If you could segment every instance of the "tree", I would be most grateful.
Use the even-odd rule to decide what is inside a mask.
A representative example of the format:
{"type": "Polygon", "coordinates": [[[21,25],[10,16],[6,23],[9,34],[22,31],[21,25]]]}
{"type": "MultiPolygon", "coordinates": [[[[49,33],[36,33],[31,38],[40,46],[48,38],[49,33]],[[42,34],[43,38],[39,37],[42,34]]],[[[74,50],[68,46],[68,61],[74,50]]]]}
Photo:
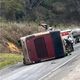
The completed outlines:
{"type": "Polygon", "coordinates": [[[5,12],[5,16],[7,20],[18,20],[24,17],[24,1],[22,0],[7,0],[5,1],[4,2],[5,6],[4,7],[5,12]]]}

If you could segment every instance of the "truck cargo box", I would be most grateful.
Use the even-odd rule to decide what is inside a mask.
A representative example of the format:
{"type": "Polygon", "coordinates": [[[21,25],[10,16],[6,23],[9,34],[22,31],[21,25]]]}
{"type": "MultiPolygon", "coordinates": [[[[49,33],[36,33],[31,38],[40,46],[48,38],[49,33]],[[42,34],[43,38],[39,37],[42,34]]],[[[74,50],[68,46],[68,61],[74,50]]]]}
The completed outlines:
{"type": "Polygon", "coordinates": [[[57,58],[63,57],[65,55],[64,52],[62,40],[60,34],[60,32],[58,31],[53,32],[55,31],[49,31],[51,32],[43,32],[34,34],[27,36],[21,38],[22,47],[23,49],[24,60],[24,64],[28,64],[38,62],[47,60],[57,58]]]}

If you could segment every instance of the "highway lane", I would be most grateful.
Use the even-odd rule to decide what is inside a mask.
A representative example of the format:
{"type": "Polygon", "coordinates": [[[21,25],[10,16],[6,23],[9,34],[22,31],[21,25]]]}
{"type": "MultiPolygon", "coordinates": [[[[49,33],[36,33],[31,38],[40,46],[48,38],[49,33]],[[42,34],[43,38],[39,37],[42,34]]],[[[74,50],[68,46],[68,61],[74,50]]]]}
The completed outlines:
{"type": "Polygon", "coordinates": [[[49,75],[54,72],[69,61],[74,58],[80,54],[80,44],[76,44],[75,47],[75,51],[71,53],[73,54],[72,55],[59,59],[49,61],[43,62],[37,64],[29,65],[24,66],[22,63],[15,65],[6,69],[0,70],[0,76],[1,80],[43,80],[49,75]]]}
{"type": "Polygon", "coordinates": [[[73,59],[71,60],[63,66],[58,69],[59,70],[53,71],[49,74],[41,78],[40,80],[80,80],[80,48],[79,51],[78,49],[76,53],[79,53],[79,55],[78,55],[73,59]]]}
{"type": "Polygon", "coordinates": [[[41,80],[80,80],[80,74],[77,73],[80,73],[80,67],[79,67],[80,66],[80,56],[78,56],[75,58],[73,60],[69,61],[67,64],[64,65],[65,65],[58,69],[58,70],[55,71],[55,72],[53,72],[45,77],[43,78],[41,78],[41,80]],[[79,68],[78,67],[79,67],[79,68]],[[77,71],[76,70],[77,70],[77,71]]]}

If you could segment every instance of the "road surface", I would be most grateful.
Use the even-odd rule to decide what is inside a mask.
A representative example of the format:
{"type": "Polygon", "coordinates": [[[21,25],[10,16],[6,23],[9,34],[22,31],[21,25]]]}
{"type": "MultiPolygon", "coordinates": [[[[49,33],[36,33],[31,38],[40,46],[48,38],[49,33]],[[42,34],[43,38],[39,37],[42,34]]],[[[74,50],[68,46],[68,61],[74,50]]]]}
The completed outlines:
{"type": "Polygon", "coordinates": [[[2,70],[0,70],[0,80],[59,80],[63,78],[65,76],[67,75],[65,74],[68,74],[70,70],[70,67],[74,68],[75,67],[77,62],[76,61],[78,61],[80,57],[79,58],[80,54],[80,44],[76,44],[78,45],[75,45],[75,51],[71,53],[73,54],[66,57],[59,59],[48,61],[35,64],[29,65],[24,66],[23,63],[20,63],[10,67],[6,68],[2,70]],[[73,65],[74,63],[75,62],[75,65],[73,65]]]}

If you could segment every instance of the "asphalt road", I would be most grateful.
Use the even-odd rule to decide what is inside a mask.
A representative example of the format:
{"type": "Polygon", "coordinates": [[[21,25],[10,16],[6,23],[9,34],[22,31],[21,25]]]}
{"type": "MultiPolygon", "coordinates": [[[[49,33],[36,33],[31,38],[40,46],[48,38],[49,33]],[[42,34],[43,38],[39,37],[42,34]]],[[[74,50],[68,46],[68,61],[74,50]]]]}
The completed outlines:
{"type": "Polygon", "coordinates": [[[64,77],[67,72],[68,74],[68,71],[67,69],[69,69],[68,65],[69,66],[77,60],[78,60],[78,58],[80,54],[80,44],[77,44],[73,47],[75,47],[75,51],[71,53],[73,54],[66,57],[59,59],[48,61],[35,64],[31,65],[27,65],[25,66],[21,63],[15,65],[4,69],[2,70],[0,70],[0,80],[60,80],[61,77],[62,79],[63,75],[64,77]],[[67,71],[65,71],[66,69],[67,71]]]}

